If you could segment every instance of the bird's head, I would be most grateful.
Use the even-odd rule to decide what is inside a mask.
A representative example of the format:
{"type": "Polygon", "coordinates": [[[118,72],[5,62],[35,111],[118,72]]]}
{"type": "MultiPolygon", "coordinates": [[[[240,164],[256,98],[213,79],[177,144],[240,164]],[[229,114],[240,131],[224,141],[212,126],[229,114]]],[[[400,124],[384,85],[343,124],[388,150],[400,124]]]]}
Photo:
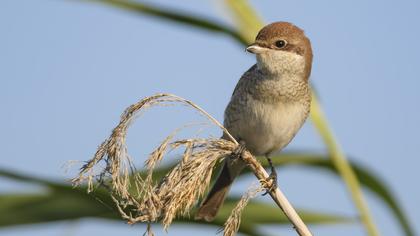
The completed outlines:
{"type": "Polygon", "coordinates": [[[312,62],[312,51],[310,42],[301,29],[291,23],[285,22],[276,22],[271,24],[270,24],[261,29],[256,37],[255,42],[248,46],[246,50],[251,53],[256,54],[258,68],[266,73],[283,75],[288,74],[299,75],[303,76],[307,80],[310,74],[312,62]]]}

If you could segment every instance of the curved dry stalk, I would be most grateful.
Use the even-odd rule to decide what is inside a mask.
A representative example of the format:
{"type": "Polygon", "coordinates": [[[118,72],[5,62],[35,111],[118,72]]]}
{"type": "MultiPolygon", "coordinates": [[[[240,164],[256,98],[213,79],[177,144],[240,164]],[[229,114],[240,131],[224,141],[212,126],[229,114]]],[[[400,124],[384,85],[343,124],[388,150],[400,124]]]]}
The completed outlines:
{"type": "MultiPolygon", "coordinates": [[[[92,190],[94,176],[99,184],[106,187],[110,192],[111,196],[114,201],[121,216],[131,224],[138,222],[152,222],[161,221],[166,230],[176,216],[187,216],[198,200],[202,198],[209,185],[214,167],[226,157],[231,157],[233,152],[238,148],[238,143],[223,125],[201,108],[192,102],[175,95],[162,93],[143,99],[127,108],[122,115],[119,123],[113,130],[109,138],[104,141],[99,147],[93,158],[82,167],[78,176],[71,181],[75,186],[86,180],[89,186],[88,191],[92,190]],[[148,173],[145,178],[137,174],[127,151],[126,142],[127,131],[137,114],[152,106],[161,105],[168,105],[172,103],[179,103],[187,105],[197,110],[226,134],[230,140],[220,139],[188,139],[171,141],[179,129],[169,135],[162,142],[149,156],[145,163],[148,173]],[[158,184],[154,183],[152,177],[156,164],[161,161],[169,151],[178,148],[184,148],[183,158],[158,184]],[[106,166],[95,176],[93,169],[102,160],[106,166]],[[130,174],[133,174],[134,178],[130,179],[130,174]]],[[[245,150],[241,159],[251,168],[257,178],[270,193],[271,197],[283,211],[301,236],[311,236],[310,232],[279,188],[273,189],[266,182],[269,175],[252,154],[245,150]]],[[[232,213],[225,227],[225,235],[233,235],[238,229],[240,222],[240,214],[252,194],[246,194],[232,213]]]]}
{"type": "Polygon", "coordinates": [[[312,236],[312,234],[306,225],[303,221],[299,216],[296,211],[283,193],[278,186],[274,189],[270,188],[270,184],[267,184],[266,181],[269,177],[269,175],[258,161],[249,152],[245,152],[242,157],[243,161],[245,161],[252,170],[254,174],[258,179],[265,186],[269,193],[272,198],[284,213],[289,220],[293,225],[297,233],[301,236],[312,236]]]}

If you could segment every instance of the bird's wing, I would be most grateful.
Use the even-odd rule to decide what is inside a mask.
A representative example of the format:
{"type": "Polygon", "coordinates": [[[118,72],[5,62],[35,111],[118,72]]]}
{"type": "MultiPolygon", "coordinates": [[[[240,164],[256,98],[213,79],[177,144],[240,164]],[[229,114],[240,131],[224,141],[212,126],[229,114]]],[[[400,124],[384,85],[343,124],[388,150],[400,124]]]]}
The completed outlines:
{"type": "Polygon", "coordinates": [[[240,88],[244,87],[244,85],[249,78],[257,69],[257,65],[255,64],[249,68],[241,77],[236,85],[232,94],[232,98],[234,97],[237,92],[240,88]]]}
{"type": "MultiPolygon", "coordinates": [[[[241,118],[242,111],[247,103],[248,96],[246,96],[247,91],[249,88],[249,83],[252,83],[252,79],[253,75],[257,69],[257,65],[254,65],[244,73],[241,77],[236,86],[234,90],[230,101],[225,110],[224,117],[224,125],[227,130],[236,138],[241,138],[237,136],[237,132],[239,127],[233,127],[240,122],[236,122],[241,118]]],[[[223,138],[228,139],[224,133],[223,138]]]]}

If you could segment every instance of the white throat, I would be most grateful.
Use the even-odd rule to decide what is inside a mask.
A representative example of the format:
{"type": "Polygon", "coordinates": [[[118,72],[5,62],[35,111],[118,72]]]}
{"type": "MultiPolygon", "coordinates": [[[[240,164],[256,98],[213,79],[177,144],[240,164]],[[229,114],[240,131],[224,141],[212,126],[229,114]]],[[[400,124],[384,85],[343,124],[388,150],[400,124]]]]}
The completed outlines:
{"type": "Polygon", "coordinates": [[[256,55],[258,69],[265,73],[281,77],[299,77],[304,75],[305,63],[305,58],[302,56],[292,52],[282,51],[269,49],[265,52],[256,55]]]}

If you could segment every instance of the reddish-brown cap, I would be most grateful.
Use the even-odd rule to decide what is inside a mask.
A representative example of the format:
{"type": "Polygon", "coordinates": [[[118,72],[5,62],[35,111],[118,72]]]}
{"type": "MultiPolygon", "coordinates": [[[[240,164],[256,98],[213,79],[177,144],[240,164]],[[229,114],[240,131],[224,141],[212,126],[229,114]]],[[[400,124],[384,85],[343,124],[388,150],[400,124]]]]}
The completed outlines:
{"type": "Polygon", "coordinates": [[[279,50],[287,51],[296,53],[305,57],[307,66],[306,70],[309,75],[311,69],[312,59],[312,50],[310,41],[305,35],[303,30],[296,26],[290,23],[286,22],[275,22],[265,26],[261,29],[256,37],[255,44],[262,47],[279,50]],[[286,43],[284,47],[280,48],[275,45],[280,40],[284,40],[286,43]]]}

